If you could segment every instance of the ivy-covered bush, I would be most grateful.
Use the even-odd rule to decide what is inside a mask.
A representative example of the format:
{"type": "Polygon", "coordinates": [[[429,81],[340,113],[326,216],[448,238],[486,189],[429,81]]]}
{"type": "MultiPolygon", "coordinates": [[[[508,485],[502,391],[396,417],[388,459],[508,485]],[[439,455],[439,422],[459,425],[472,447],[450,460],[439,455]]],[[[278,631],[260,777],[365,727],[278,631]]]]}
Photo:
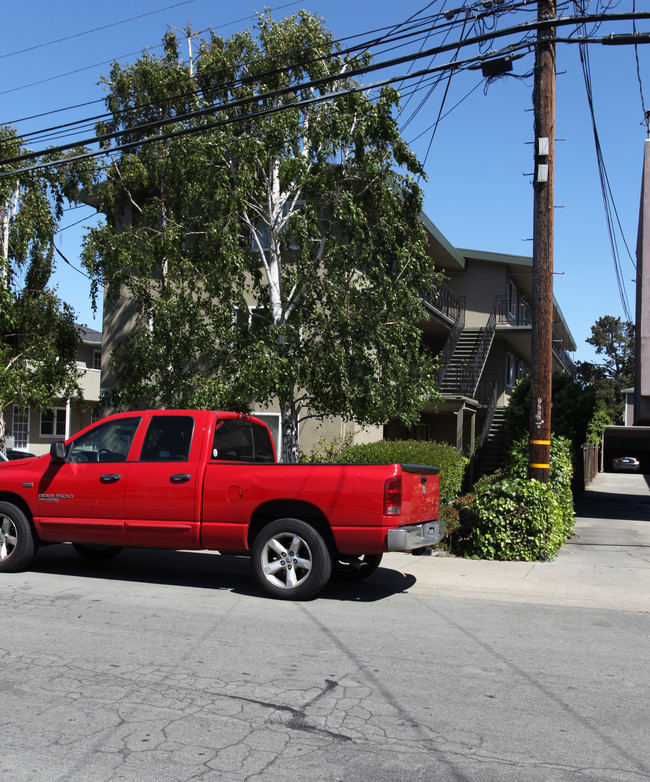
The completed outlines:
{"type": "Polygon", "coordinates": [[[552,437],[549,484],[545,484],[527,477],[528,463],[528,442],[526,436],[514,443],[506,466],[495,474],[481,479],[476,483],[473,493],[456,500],[447,512],[452,523],[448,532],[453,550],[468,557],[507,560],[546,560],[552,557],[574,531],[573,497],[571,490],[572,471],[571,444],[567,438],[552,437]]]}
{"type": "Polygon", "coordinates": [[[348,464],[397,463],[419,464],[440,467],[440,482],[441,504],[449,503],[459,496],[467,460],[452,445],[430,441],[402,440],[396,441],[382,440],[366,444],[352,445],[323,441],[307,456],[303,456],[302,460],[312,462],[335,462],[348,464]]]}

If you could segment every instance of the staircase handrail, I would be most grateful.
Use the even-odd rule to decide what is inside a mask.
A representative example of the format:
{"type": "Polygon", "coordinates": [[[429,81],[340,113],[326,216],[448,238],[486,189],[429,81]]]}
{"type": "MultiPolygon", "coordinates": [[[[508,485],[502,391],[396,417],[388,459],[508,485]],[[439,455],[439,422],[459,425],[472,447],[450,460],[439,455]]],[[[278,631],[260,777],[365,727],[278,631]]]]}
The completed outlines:
{"type": "Polygon", "coordinates": [[[485,327],[481,330],[481,334],[474,357],[471,365],[463,368],[461,372],[461,390],[464,395],[473,398],[486,362],[489,351],[490,350],[496,329],[496,321],[497,315],[498,301],[496,298],[485,327]]]}
{"type": "Polygon", "coordinates": [[[496,377],[493,377],[492,382],[492,388],[487,406],[484,423],[477,447],[477,451],[480,451],[488,438],[497,405],[498,395],[498,385],[496,377]]]}
{"type": "Polygon", "coordinates": [[[458,297],[461,304],[453,326],[443,350],[439,356],[439,364],[437,376],[438,385],[440,386],[457,345],[465,324],[465,297],[458,297]]]}

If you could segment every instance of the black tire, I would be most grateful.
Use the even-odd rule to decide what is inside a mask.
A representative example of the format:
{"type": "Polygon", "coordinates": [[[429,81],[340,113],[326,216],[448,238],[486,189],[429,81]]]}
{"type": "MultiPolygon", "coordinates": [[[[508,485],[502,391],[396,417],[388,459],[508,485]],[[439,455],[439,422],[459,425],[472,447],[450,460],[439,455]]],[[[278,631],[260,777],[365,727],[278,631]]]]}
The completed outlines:
{"type": "Polygon", "coordinates": [[[117,555],[122,551],[122,547],[118,546],[100,545],[73,543],[72,545],[75,551],[81,556],[86,559],[97,561],[107,560],[117,555]]]}
{"type": "Polygon", "coordinates": [[[275,598],[290,600],[303,600],[315,596],[328,583],[332,569],[332,559],[328,548],[323,538],[315,528],[302,520],[290,518],[273,521],[260,530],[253,542],[251,552],[253,573],[264,590],[275,598]]]}
{"type": "Polygon", "coordinates": [[[334,556],[332,571],[332,578],[340,581],[349,582],[354,582],[362,580],[373,574],[378,568],[382,560],[383,554],[349,555],[344,555],[338,554],[334,556]]]}
{"type": "Polygon", "coordinates": [[[10,503],[0,502],[0,572],[16,572],[26,569],[33,560],[36,548],[34,533],[26,516],[19,508],[10,503]]]}

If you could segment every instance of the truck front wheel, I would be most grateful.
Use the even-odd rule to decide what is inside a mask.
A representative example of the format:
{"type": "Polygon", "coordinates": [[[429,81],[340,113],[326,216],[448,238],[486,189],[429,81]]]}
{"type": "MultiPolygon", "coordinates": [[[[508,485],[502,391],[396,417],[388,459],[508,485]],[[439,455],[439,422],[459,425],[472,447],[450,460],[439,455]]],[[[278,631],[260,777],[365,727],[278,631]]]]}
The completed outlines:
{"type": "Polygon", "coordinates": [[[328,548],[323,538],[315,528],[300,519],[287,518],[274,521],[260,530],[253,542],[252,549],[252,566],[254,574],[263,589],[273,596],[282,599],[294,600],[307,599],[317,594],[328,583],[332,569],[332,559],[328,548]]]}
{"type": "Polygon", "coordinates": [[[0,572],[15,572],[25,569],[31,562],[34,556],[35,548],[34,536],[29,522],[24,513],[12,503],[0,502],[0,572]]]}

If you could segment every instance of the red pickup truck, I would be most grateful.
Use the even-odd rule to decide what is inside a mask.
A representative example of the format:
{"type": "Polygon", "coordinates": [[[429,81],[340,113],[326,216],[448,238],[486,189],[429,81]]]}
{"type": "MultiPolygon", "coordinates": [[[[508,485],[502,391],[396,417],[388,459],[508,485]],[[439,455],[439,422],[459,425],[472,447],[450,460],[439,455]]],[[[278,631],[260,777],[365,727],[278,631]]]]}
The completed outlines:
{"type": "Polygon", "coordinates": [[[105,559],[127,546],[178,549],[205,549],[250,555],[254,574],[263,588],[274,597],[302,600],[317,594],[333,575],[350,580],[362,579],[378,568],[383,551],[409,551],[441,541],[446,528],[439,520],[439,468],[398,464],[354,465],[293,465],[278,463],[269,429],[260,419],[237,413],[190,410],[162,410],[121,413],[104,418],[64,442],[53,442],[49,455],[0,463],[0,571],[14,572],[28,567],[39,545],[54,542],[71,542],[82,556],[105,559]]]}

